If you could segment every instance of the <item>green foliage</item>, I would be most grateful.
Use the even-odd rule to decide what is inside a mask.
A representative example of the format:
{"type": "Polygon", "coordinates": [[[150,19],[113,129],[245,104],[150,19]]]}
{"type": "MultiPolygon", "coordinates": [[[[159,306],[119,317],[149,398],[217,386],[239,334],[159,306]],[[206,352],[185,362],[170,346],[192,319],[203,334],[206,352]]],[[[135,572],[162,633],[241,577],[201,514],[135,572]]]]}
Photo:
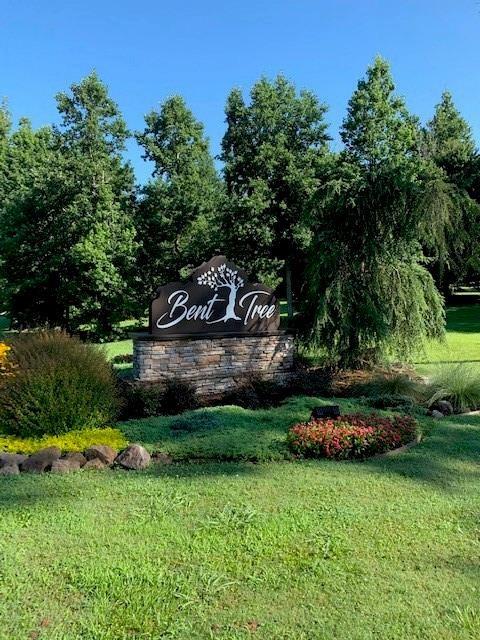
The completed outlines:
{"type": "Polygon", "coordinates": [[[21,438],[16,436],[0,435],[0,451],[4,452],[25,454],[29,455],[43,448],[50,447],[58,447],[64,452],[82,452],[91,446],[96,445],[106,445],[118,450],[125,448],[129,444],[124,436],[118,429],[112,428],[92,428],[75,431],[71,431],[65,434],[53,436],[49,435],[35,438],[21,438]]]}
{"type": "Polygon", "coordinates": [[[168,380],[164,385],[149,385],[127,381],[120,381],[120,388],[123,401],[121,415],[123,419],[152,417],[153,416],[175,414],[186,410],[195,408],[198,404],[194,387],[188,382],[173,378],[168,380]]]}
{"type": "Polygon", "coordinates": [[[152,111],[145,117],[146,129],[137,135],[137,140],[144,149],[144,157],[154,164],[153,179],[144,189],[136,213],[136,228],[142,243],[138,259],[139,277],[141,281],[141,313],[160,283],[177,279],[192,267],[198,266],[220,248],[219,225],[224,198],[222,184],[216,172],[202,124],[197,121],[181,97],[175,96],[166,100],[158,111],[152,111]]]}
{"type": "Polygon", "coordinates": [[[273,285],[279,282],[281,268],[286,264],[297,271],[303,269],[306,250],[311,243],[311,232],[305,222],[304,215],[308,202],[318,185],[318,177],[328,157],[328,139],[324,117],[326,109],[311,92],[303,91],[298,93],[293,85],[280,75],[272,83],[263,77],[250,90],[250,103],[246,104],[240,91],[235,89],[229,95],[226,108],[227,130],[222,142],[222,156],[226,186],[230,199],[230,207],[225,220],[226,240],[230,255],[260,278],[273,285]]]}
{"type": "Polygon", "coordinates": [[[426,245],[434,260],[432,268],[439,287],[449,295],[452,286],[478,277],[480,270],[480,255],[479,251],[480,231],[480,207],[476,190],[476,176],[477,154],[471,129],[457,109],[449,92],[443,92],[440,103],[436,106],[434,116],[425,129],[425,149],[427,154],[440,170],[444,194],[443,200],[436,199],[436,215],[440,217],[447,215],[447,222],[441,237],[426,238],[426,245]]]}
{"type": "Polygon", "coordinates": [[[422,395],[422,386],[420,382],[408,374],[403,372],[399,372],[392,370],[379,373],[373,376],[371,380],[367,382],[357,386],[356,390],[360,395],[375,396],[401,396],[415,399],[422,395]]]}
{"type": "Polygon", "coordinates": [[[444,315],[442,299],[429,272],[425,269],[420,244],[421,235],[426,223],[423,202],[426,183],[432,179],[432,168],[423,161],[419,151],[419,131],[416,121],[408,114],[402,100],[394,94],[392,81],[387,63],[378,58],[350,100],[348,114],[341,131],[345,147],[332,168],[325,186],[319,191],[311,215],[315,238],[310,255],[305,307],[306,317],[312,329],[311,339],[315,343],[326,346],[330,355],[342,366],[360,366],[378,361],[387,354],[408,360],[428,339],[443,336],[444,315]]]}
{"type": "Polygon", "coordinates": [[[480,371],[476,365],[469,363],[456,363],[458,364],[439,365],[434,371],[430,379],[431,394],[428,400],[428,405],[431,406],[439,400],[448,400],[452,405],[456,412],[463,412],[480,408],[480,371]]]}
{"type": "Polygon", "coordinates": [[[411,396],[392,393],[384,393],[386,394],[372,395],[365,399],[365,404],[373,408],[384,410],[393,410],[405,413],[413,412],[417,410],[418,406],[411,396]]]}
{"type": "Polygon", "coordinates": [[[106,87],[94,72],[78,84],[72,85],[70,94],[62,93],[56,97],[62,122],[53,132],[49,129],[33,130],[25,120],[9,140],[7,182],[8,197],[4,203],[3,219],[0,237],[0,277],[5,280],[4,301],[14,322],[21,326],[47,325],[74,328],[93,322],[98,333],[108,333],[113,322],[124,317],[129,306],[129,281],[137,247],[131,213],[133,193],[133,174],[130,166],[123,161],[122,155],[128,131],[116,105],[109,96],[106,87]]]}
{"type": "Polygon", "coordinates": [[[86,344],[61,332],[42,332],[17,334],[8,340],[11,350],[7,354],[9,369],[0,377],[0,425],[7,433],[24,437],[41,436],[45,434],[56,435],[74,430],[91,429],[107,425],[115,419],[118,403],[114,374],[103,353],[97,348],[86,344]]]}
{"type": "MultiPolygon", "coordinates": [[[[258,461],[279,460],[291,457],[285,443],[285,435],[288,427],[300,420],[306,420],[314,407],[319,404],[318,398],[295,397],[287,400],[279,406],[274,408],[252,410],[233,405],[227,405],[186,412],[180,416],[168,417],[156,417],[119,423],[118,427],[129,441],[139,441],[152,451],[158,450],[170,454],[174,460],[258,461]]],[[[359,406],[343,402],[343,407],[359,406]]]]}

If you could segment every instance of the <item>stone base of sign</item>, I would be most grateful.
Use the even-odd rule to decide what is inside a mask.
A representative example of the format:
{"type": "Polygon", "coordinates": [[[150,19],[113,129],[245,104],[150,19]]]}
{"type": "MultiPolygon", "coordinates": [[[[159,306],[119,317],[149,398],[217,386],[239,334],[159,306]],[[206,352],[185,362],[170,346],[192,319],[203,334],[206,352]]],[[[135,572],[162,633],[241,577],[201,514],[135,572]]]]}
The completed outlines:
{"type": "Polygon", "coordinates": [[[192,384],[198,395],[204,396],[222,394],[235,388],[242,380],[249,376],[256,376],[281,383],[287,382],[292,372],[294,363],[294,339],[291,334],[283,333],[257,335],[203,336],[198,338],[182,337],[165,339],[147,334],[134,334],[133,372],[135,380],[141,382],[162,384],[174,378],[192,384]]]}

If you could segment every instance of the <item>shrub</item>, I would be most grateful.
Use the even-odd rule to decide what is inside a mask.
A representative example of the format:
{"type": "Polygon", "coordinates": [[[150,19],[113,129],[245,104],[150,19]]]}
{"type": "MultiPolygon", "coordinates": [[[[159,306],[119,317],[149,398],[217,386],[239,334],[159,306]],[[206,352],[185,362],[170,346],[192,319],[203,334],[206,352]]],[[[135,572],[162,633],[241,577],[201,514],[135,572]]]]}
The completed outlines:
{"type": "Polygon", "coordinates": [[[118,407],[115,376],[102,351],[93,346],[84,344],[77,338],[69,337],[65,332],[49,331],[18,334],[8,342],[11,349],[8,354],[11,374],[0,375],[0,425],[8,433],[25,437],[47,434],[57,435],[74,430],[89,429],[104,426],[115,419],[118,407]]]}
{"type": "Polygon", "coordinates": [[[21,438],[14,436],[0,436],[0,451],[4,452],[25,454],[29,455],[43,448],[48,447],[55,446],[59,448],[64,452],[81,452],[93,445],[107,445],[118,450],[125,448],[129,444],[123,433],[116,429],[112,428],[104,428],[102,429],[87,429],[76,431],[71,431],[65,434],[56,436],[43,436],[40,438],[21,438]]]}
{"type": "Polygon", "coordinates": [[[396,448],[414,439],[416,434],[416,421],[410,416],[382,417],[375,414],[352,414],[341,416],[336,419],[321,419],[295,425],[290,429],[287,438],[288,445],[295,454],[307,457],[322,457],[334,459],[340,459],[363,458],[396,448]]]}
{"type": "Polygon", "coordinates": [[[365,398],[365,401],[370,407],[378,409],[393,409],[408,412],[415,410],[418,406],[411,397],[397,394],[385,394],[381,395],[377,395],[365,398]]]}
{"type": "Polygon", "coordinates": [[[461,363],[453,365],[444,365],[437,368],[431,378],[430,383],[430,394],[426,405],[431,406],[439,400],[448,400],[452,405],[455,412],[463,412],[480,407],[480,371],[477,366],[467,363],[461,363]]]}
{"type": "Polygon", "coordinates": [[[195,390],[191,384],[177,379],[171,379],[164,385],[146,385],[119,380],[120,394],[122,398],[121,419],[124,420],[174,414],[190,409],[195,409],[198,405],[195,390]]]}

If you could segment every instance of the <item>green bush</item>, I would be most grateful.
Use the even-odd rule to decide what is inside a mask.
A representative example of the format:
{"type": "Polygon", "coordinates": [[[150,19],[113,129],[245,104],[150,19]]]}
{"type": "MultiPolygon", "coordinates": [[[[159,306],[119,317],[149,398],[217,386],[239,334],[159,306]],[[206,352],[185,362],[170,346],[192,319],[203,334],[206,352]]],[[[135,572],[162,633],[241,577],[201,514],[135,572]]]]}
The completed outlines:
{"type": "Polygon", "coordinates": [[[399,410],[407,413],[414,410],[418,406],[412,398],[408,396],[397,394],[384,394],[367,397],[364,402],[373,408],[386,410],[389,409],[399,410]]]}
{"type": "Polygon", "coordinates": [[[8,433],[23,437],[40,436],[46,434],[56,435],[75,430],[90,429],[109,425],[116,417],[118,406],[115,375],[101,350],[96,347],[82,343],[79,339],[57,331],[41,331],[18,334],[9,340],[8,369],[0,378],[0,426],[8,433]]]}
{"type": "Polygon", "coordinates": [[[122,398],[121,419],[126,420],[140,418],[146,418],[161,415],[170,415],[196,408],[198,404],[194,388],[190,383],[173,378],[164,385],[156,384],[149,385],[136,383],[124,380],[119,380],[120,392],[122,398]]]}
{"type": "Polygon", "coordinates": [[[453,365],[442,365],[437,368],[431,377],[430,384],[430,394],[427,402],[428,406],[433,406],[438,400],[448,400],[452,405],[455,412],[463,412],[476,409],[480,407],[480,370],[477,366],[467,363],[460,363],[453,365]]]}

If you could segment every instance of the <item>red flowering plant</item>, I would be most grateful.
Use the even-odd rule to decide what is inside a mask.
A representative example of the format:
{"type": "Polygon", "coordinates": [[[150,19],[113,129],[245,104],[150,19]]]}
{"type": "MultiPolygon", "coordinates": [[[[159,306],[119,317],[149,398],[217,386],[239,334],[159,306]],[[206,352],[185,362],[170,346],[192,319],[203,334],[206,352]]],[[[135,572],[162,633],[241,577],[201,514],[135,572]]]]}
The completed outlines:
{"type": "Polygon", "coordinates": [[[417,431],[416,421],[410,416],[383,417],[377,414],[347,414],[334,419],[313,419],[308,422],[296,424],[290,428],[287,438],[289,447],[295,454],[307,457],[323,457],[337,460],[341,459],[364,458],[399,447],[415,439],[417,431]]]}

